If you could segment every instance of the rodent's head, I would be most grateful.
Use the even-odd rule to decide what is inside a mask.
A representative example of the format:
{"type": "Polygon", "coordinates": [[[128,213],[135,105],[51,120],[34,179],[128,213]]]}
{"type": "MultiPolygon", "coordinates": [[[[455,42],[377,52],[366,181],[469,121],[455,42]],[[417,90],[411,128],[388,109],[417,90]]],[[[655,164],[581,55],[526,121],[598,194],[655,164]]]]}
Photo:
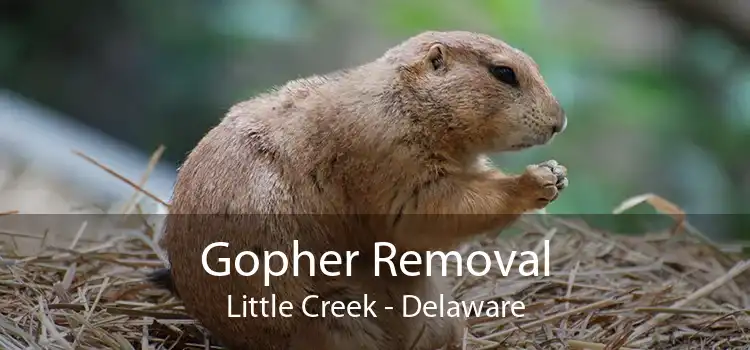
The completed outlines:
{"type": "Polygon", "coordinates": [[[475,150],[483,152],[495,152],[516,150],[549,143],[555,135],[563,131],[567,123],[565,112],[546,84],[534,60],[526,54],[498,39],[478,33],[456,31],[452,32],[424,32],[387,51],[381,59],[398,68],[399,79],[409,86],[416,102],[409,114],[414,118],[423,120],[433,126],[437,126],[443,140],[458,141],[475,150]]]}

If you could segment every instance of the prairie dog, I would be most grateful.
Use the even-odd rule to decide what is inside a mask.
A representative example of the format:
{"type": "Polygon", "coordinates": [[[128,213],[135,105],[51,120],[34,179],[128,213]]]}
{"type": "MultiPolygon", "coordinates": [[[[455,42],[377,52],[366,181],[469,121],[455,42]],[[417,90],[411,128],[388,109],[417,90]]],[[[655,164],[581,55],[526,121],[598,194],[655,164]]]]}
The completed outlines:
{"type": "Polygon", "coordinates": [[[549,205],[568,184],[566,169],[553,160],[529,166],[521,175],[507,175],[489,165],[487,154],[518,150],[549,143],[568,123],[563,109],[547,86],[532,58],[498,39],[477,32],[423,32],[386,51],[381,57],[358,67],[294,81],[233,106],[220,123],[207,133],[181,166],[160,245],[166,250],[171,268],[156,272],[151,279],[167,287],[183,300],[187,311],[230,349],[309,350],[325,349],[422,350],[459,346],[465,321],[458,318],[402,318],[398,308],[404,294],[418,295],[422,300],[435,300],[441,294],[450,301],[450,289],[440,277],[373,276],[372,256],[375,242],[390,242],[400,251],[454,250],[458,244],[479,234],[508,227],[522,213],[549,205]],[[241,251],[281,251],[292,257],[292,240],[317,257],[327,251],[359,251],[352,277],[309,276],[309,267],[300,267],[300,276],[280,275],[266,288],[261,275],[215,277],[206,273],[201,263],[201,253],[211,242],[228,241],[229,248],[214,249],[207,260],[215,267],[218,257],[234,257],[241,251]],[[310,318],[299,313],[302,300],[313,293],[326,300],[361,301],[364,295],[376,300],[377,318],[332,317],[310,318]],[[285,300],[294,304],[293,317],[229,318],[227,296],[285,300]]]}

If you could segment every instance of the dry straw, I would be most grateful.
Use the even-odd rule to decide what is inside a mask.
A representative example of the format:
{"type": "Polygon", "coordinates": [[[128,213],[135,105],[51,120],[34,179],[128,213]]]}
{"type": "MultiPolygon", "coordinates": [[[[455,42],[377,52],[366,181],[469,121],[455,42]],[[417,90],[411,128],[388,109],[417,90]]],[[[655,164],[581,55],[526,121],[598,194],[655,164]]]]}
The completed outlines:
{"type": "MultiPolygon", "coordinates": [[[[621,212],[644,201],[676,220],[675,230],[632,236],[617,236],[591,228],[585,222],[537,215],[521,222],[525,233],[517,236],[478,240],[462,247],[463,254],[478,250],[499,251],[505,257],[511,251],[541,251],[543,239],[550,239],[550,276],[529,278],[514,274],[503,278],[497,269],[484,277],[455,277],[454,294],[460,300],[524,301],[527,314],[521,318],[492,318],[480,315],[470,318],[464,338],[464,349],[750,349],[750,301],[747,294],[750,289],[749,262],[734,254],[721,251],[687,223],[678,207],[654,195],[644,195],[625,202],[616,212],[621,212]]],[[[36,349],[221,349],[209,343],[202,329],[186,316],[179,301],[143,282],[145,274],[162,264],[153,248],[153,231],[147,230],[141,235],[125,235],[87,244],[77,238],[66,247],[49,247],[39,256],[17,256],[9,246],[3,251],[0,272],[0,348],[9,350],[36,349]]],[[[143,195],[153,196],[136,183],[126,181],[143,195]]]]}

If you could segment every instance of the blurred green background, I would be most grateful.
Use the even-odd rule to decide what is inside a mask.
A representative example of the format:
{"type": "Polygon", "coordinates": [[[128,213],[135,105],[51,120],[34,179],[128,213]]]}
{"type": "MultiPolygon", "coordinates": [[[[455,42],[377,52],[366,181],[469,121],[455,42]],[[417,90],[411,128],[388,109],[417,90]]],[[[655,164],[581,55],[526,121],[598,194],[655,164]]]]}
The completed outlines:
{"type": "MultiPolygon", "coordinates": [[[[693,214],[737,214],[750,212],[750,1],[642,0],[602,1],[588,0],[490,0],[468,1],[443,0],[377,1],[331,0],[123,0],[119,1],[73,0],[58,2],[31,0],[7,0],[0,2],[0,86],[82,121],[149,154],[162,143],[168,148],[163,158],[176,167],[184,156],[232,104],[291,79],[362,63],[378,56],[388,47],[420,31],[456,29],[481,31],[497,36],[532,55],[569,115],[568,130],[550,146],[502,156],[502,165],[511,171],[519,171],[527,164],[553,158],[569,167],[571,186],[547,211],[551,213],[578,214],[610,213],[623,199],[646,192],[657,193],[693,214]]],[[[747,219],[741,215],[715,215],[707,219],[713,236],[745,237],[747,219]]]]}

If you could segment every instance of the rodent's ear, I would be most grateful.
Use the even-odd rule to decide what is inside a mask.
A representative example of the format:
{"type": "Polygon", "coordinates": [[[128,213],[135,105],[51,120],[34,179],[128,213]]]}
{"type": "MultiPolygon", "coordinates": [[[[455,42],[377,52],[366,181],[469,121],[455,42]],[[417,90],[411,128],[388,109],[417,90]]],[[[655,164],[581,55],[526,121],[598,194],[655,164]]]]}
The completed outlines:
{"type": "Polygon", "coordinates": [[[425,63],[434,70],[440,69],[444,67],[446,63],[446,56],[447,50],[445,46],[441,43],[434,43],[430,48],[427,53],[425,57],[425,63]]]}

